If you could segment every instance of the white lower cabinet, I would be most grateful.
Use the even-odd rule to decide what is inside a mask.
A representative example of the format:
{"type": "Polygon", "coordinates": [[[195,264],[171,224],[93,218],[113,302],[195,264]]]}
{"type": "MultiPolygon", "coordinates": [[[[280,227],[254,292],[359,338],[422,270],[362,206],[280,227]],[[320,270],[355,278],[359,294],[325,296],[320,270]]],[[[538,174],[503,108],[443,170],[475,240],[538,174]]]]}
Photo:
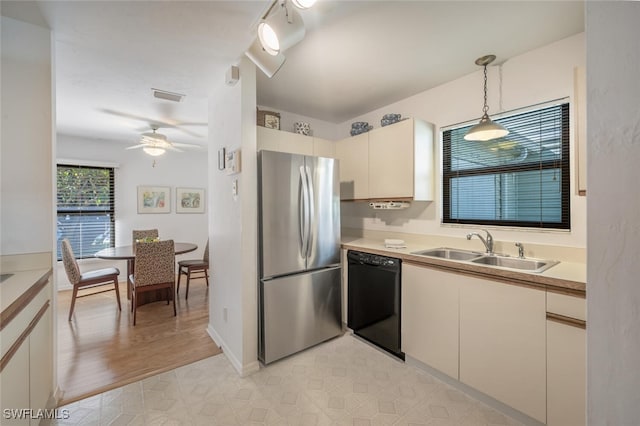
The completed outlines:
{"type": "Polygon", "coordinates": [[[546,312],[544,291],[477,278],[464,276],[460,278],[460,381],[504,403],[541,422],[546,423],[546,312]]]}
{"type": "Polygon", "coordinates": [[[580,426],[586,424],[586,303],[584,298],[552,293],[547,293],[547,425],[552,426],[580,426]]]}
{"type": "Polygon", "coordinates": [[[458,380],[458,360],[459,348],[458,344],[459,330],[458,310],[459,306],[459,288],[457,275],[436,270],[425,267],[403,264],[402,271],[402,332],[401,337],[402,349],[405,354],[434,368],[458,380]]]}

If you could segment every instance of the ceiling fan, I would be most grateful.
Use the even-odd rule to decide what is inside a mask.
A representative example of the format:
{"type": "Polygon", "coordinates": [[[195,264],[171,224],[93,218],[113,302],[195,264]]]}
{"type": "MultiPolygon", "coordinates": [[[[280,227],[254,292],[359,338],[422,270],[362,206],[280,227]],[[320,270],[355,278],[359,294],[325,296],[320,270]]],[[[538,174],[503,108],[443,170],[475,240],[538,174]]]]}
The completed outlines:
{"type": "Polygon", "coordinates": [[[126,148],[128,150],[142,148],[144,152],[152,156],[159,156],[163,154],[168,150],[174,151],[183,152],[182,148],[188,148],[201,149],[201,146],[193,144],[177,143],[169,141],[165,135],[157,132],[158,127],[152,125],[152,132],[143,133],[141,137],[138,145],[131,146],[126,148]]]}

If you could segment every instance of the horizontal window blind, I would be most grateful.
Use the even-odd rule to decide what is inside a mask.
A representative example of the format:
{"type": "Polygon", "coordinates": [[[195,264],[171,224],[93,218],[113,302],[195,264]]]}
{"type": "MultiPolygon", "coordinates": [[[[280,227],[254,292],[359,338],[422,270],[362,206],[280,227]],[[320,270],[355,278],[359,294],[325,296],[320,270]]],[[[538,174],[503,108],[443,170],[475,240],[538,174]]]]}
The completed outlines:
{"type": "Polygon", "coordinates": [[[494,120],[509,130],[509,134],[502,138],[484,142],[464,140],[464,136],[471,126],[443,130],[443,223],[450,223],[570,229],[569,174],[569,103],[563,103],[494,120]]]}
{"type": "Polygon", "coordinates": [[[61,260],[60,242],[65,238],[69,239],[76,258],[86,258],[90,257],[103,248],[115,246],[114,236],[115,220],[114,168],[67,165],[57,164],[57,257],[61,260]]]}

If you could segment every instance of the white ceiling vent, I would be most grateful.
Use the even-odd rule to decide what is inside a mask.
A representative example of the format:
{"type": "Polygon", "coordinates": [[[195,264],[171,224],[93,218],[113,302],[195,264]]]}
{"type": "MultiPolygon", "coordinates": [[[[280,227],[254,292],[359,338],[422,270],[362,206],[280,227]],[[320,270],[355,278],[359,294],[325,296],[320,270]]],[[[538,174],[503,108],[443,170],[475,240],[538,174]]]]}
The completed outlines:
{"type": "Polygon", "coordinates": [[[158,89],[152,88],[153,94],[154,97],[167,100],[176,102],[180,102],[184,97],[185,95],[183,94],[175,93],[162,90],[158,89]]]}

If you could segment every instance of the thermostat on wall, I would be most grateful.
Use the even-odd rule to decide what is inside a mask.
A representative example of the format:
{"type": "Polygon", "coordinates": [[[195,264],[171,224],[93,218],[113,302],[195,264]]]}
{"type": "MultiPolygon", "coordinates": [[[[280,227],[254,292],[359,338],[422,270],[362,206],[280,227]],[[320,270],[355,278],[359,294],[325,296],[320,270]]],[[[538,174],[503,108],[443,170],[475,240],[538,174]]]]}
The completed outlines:
{"type": "Polygon", "coordinates": [[[369,204],[371,208],[376,209],[385,209],[394,210],[405,209],[410,206],[410,202],[400,201],[383,201],[381,202],[370,202],[369,204]]]}

